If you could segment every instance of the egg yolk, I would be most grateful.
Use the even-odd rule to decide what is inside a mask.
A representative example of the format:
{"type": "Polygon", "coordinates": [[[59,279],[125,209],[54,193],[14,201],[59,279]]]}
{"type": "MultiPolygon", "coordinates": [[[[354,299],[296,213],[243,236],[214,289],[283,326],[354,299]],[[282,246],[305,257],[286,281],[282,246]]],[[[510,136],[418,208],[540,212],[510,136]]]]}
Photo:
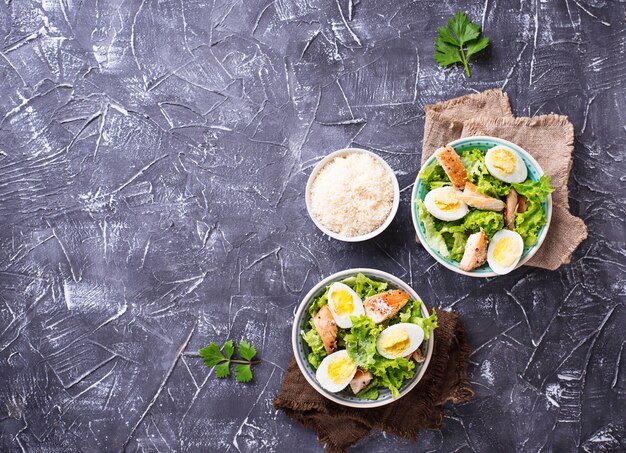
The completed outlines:
{"type": "Polygon", "coordinates": [[[387,335],[381,341],[380,347],[385,351],[393,355],[399,355],[409,347],[410,343],[410,338],[408,334],[405,330],[401,329],[397,329],[392,331],[387,335]]]}
{"type": "Polygon", "coordinates": [[[497,149],[491,153],[490,158],[492,165],[497,169],[503,173],[507,175],[513,173],[516,167],[517,162],[515,156],[511,151],[504,149],[497,149]]]}
{"type": "Polygon", "coordinates": [[[335,383],[341,383],[351,378],[354,372],[356,367],[354,363],[347,356],[343,356],[331,361],[328,366],[328,375],[331,380],[335,383]]]}
{"type": "Polygon", "coordinates": [[[354,304],[352,296],[347,290],[338,290],[333,293],[331,300],[333,303],[333,307],[336,314],[341,316],[348,315],[352,313],[354,309],[354,304]]]}
{"type": "Polygon", "coordinates": [[[517,259],[520,255],[519,242],[509,237],[504,237],[497,242],[494,248],[493,255],[494,260],[499,264],[504,267],[508,267],[512,265],[517,259]]]}
{"type": "Polygon", "coordinates": [[[435,196],[433,201],[436,207],[443,211],[452,211],[457,210],[460,206],[460,202],[458,198],[452,193],[448,191],[444,192],[442,191],[436,198],[435,196]]]}

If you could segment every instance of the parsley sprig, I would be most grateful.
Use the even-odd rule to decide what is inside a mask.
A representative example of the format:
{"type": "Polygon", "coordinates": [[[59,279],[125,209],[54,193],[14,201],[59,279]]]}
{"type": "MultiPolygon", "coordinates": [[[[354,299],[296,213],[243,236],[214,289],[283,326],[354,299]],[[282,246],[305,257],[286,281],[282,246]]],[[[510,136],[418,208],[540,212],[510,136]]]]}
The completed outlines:
{"type": "Polygon", "coordinates": [[[198,351],[207,367],[215,367],[215,375],[219,378],[224,378],[230,375],[230,369],[231,363],[235,363],[235,377],[237,382],[248,382],[252,380],[253,376],[251,366],[261,362],[258,360],[253,360],[256,355],[256,349],[250,343],[245,340],[240,341],[237,349],[240,359],[233,359],[235,348],[233,340],[227,340],[221,349],[216,343],[213,342],[198,351]]]}
{"type": "Polygon", "coordinates": [[[468,65],[468,59],[473,55],[486,48],[489,43],[489,37],[479,37],[480,33],[480,26],[471,22],[471,20],[462,12],[457,12],[454,16],[449,19],[446,27],[438,27],[438,36],[435,41],[435,52],[434,56],[436,60],[440,65],[445,67],[459,63],[463,63],[467,77],[471,77],[470,71],[468,65]]]}

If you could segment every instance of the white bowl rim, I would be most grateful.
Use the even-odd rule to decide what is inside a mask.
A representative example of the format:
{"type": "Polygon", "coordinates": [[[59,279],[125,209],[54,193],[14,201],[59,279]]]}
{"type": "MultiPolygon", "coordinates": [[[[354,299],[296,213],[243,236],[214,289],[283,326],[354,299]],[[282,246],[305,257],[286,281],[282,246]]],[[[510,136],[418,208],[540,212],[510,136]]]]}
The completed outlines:
{"type": "Polygon", "coordinates": [[[375,153],[366,149],[349,147],[341,149],[333,152],[327,155],[316,164],[308,178],[305,191],[305,201],[308,214],[318,228],[324,233],[332,238],[345,242],[360,242],[368,240],[380,234],[390,225],[398,211],[400,196],[399,184],[396,175],[390,166],[382,157],[375,153]],[[382,164],[388,173],[392,181],[394,195],[391,210],[386,220],[381,226],[369,233],[359,236],[347,237],[331,231],[320,223],[317,218],[313,215],[311,208],[310,195],[310,189],[312,184],[320,170],[329,162],[337,157],[354,153],[369,154],[382,164]]]}
{"type": "MultiPolygon", "coordinates": [[[[416,177],[411,196],[411,216],[415,231],[426,251],[438,262],[447,268],[457,273],[477,278],[492,277],[496,277],[501,275],[491,271],[492,272],[477,273],[470,271],[465,271],[448,263],[440,258],[438,254],[433,251],[426,240],[423,236],[416,222],[417,214],[415,206],[415,200],[419,177],[419,173],[421,169],[430,164],[435,158],[433,153],[424,163],[420,168],[416,177]]],[[[448,145],[454,147],[468,141],[482,140],[489,141],[495,141],[510,147],[525,157],[537,168],[540,175],[544,175],[545,173],[539,164],[530,153],[518,145],[507,140],[491,136],[466,136],[448,143],[448,145]]],[[[519,261],[514,270],[520,267],[530,260],[536,253],[543,243],[547,235],[551,222],[553,206],[552,197],[550,193],[547,202],[546,224],[536,244],[532,247],[527,255],[519,261]]]]}
{"type": "Polygon", "coordinates": [[[414,289],[408,284],[399,278],[393,275],[381,270],[370,268],[353,268],[337,272],[323,279],[310,290],[301,301],[294,317],[292,328],[292,347],[294,355],[300,371],[308,382],[318,393],[336,403],[346,406],[366,409],[383,406],[395,402],[412,390],[423,377],[431,359],[434,347],[434,338],[436,331],[432,333],[428,341],[428,352],[421,368],[417,375],[412,378],[413,380],[406,388],[402,390],[397,398],[393,398],[383,401],[368,401],[358,404],[343,400],[326,391],[313,379],[304,370],[305,364],[302,357],[298,355],[298,344],[301,339],[299,329],[298,331],[299,324],[295,321],[301,318],[305,309],[308,308],[308,303],[323,287],[332,282],[355,275],[359,273],[373,275],[391,282],[398,287],[404,289],[413,299],[422,301],[421,307],[423,316],[429,316],[428,310],[420,297],[414,289]]]}

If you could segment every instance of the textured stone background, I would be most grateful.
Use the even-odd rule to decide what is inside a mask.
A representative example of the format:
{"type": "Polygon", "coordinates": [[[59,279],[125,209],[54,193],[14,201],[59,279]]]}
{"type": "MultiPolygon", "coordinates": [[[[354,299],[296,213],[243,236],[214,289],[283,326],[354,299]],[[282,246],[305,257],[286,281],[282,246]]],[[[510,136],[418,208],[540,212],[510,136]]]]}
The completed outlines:
{"type": "Polygon", "coordinates": [[[455,2],[451,1],[251,0],[82,0],[43,1],[3,0],[0,11],[0,451],[68,452],[73,451],[322,451],[313,434],[297,426],[270,406],[290,356],[290,323],[301,294],[329,273],[353,266],[377,267],[410,281],[428,303],[462,313],[474,348],[470,373],[477,396],[471,403],[450,408],[441,432],[424,432],[417,447],[380,434],[362,442],[357,451],[617,451],[626,449],[626,283],[626,163],[626,4],[622,1],[596,0],[455,2]],[[411,184],[417,174],[425,104],[492,87],[504,87],[518,116],[555,112],[568,115],[578,131],[570,186],[572,211],[586,221],[590,234],[569,265],[554,273],[527,268],[497,279],[477,280],[451,274],[415,245],[409,206],[411,184]],[[325,154],[351,144],[375,150],[396,170],[403,191],[399,215],[385,234],[365,244],[344,244],[325,238],[306,216],[303,189],[312,166],[325,154]],[[472,66],[472,79],[466,79],[459,68],[442,70],[433,62],[432,49],[436,28],[459,8],[482,24],[493,45],[472,66]],[[207,342],[251,338],[264,360],[251,386],[215,379],[194,352],[207,342]]]}

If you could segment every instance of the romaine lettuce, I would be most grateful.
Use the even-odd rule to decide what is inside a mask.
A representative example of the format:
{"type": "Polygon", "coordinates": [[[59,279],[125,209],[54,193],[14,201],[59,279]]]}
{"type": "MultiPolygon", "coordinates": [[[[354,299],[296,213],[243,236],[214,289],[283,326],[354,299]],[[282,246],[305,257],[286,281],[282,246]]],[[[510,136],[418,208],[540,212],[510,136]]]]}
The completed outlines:
{"type": "Polygon", "coordinates": [[[329,286],[327,286],[325,291],[322,295],[317,297],[311,305],[309,306],[308,311],[311,317],[315,316],[320,309],[325,305],[327,304],[327,298],[329,286]]]}
{"type": "Polygon", "coordinates": [[[398,396],[398,390],[404,380],[412,377],[415,365],[412,361],[402,358],[390,360],[379,355],[376,348],[376,342],[379,335],[383,328],[381,325],[377,325],[369,318],[365,314],[357,317],[352,317],[353,326],[350,334],[345,336],[346,348],[351,359],[359,366],[369,371],[378,378],[379,385],[389,388],[394,398],[398,396]]]}
{"type": "Polygon", "coordinates": [[[460,261],[464,253],[467,240],[468,237],[466,233],[462,232],[455,232],[451,234],[453,238],[453,243],[451,247],[451,255],[450,255],[453,260],[460,261]]]}
{"type": "Polygon", "coordinates": [[[418,300],[411,300],[399,311],[399,322],[406,322],[419,325],[424,330],[424,340],[429,340],[433,330],[437,328],[437,313],[433,310],[432,314],[427,318],[423,318],[422,315],[421,306],[422,302],[418,300]]]}
{"type": "Polygon", "coordinates": [[[475,171],[481,172],[481,169],[475,169],[476,166],[481,166],[484,162],[484,153],[480,149],[476,149],[466,150],[460,153],[460,158],[462,163],[466,169],[468,173],[475,171]]]}
{"type": "Polygon", "coordinates": [[[447,185],[451,185],[451,182],[444,170],[436,159],[431,164],[422,168],[419,174],[419,177],[431,190],[435,188],[442,187],[447,185]]]}
{"type": "Polygon", "coordinates": [[[442,256],[446,258],[450,256],[445,240],[441,233],[438,229],[434,218],[427,210],[423,202],[419,198],[416,202],[418,207],[419,218],[424,227],[427,243],[433,248],[442,256]]]}
{"type": "Polygon", "coordinates": [[[544,226],[547,221],[542,204],[545,198],[554,191],[549,177],[542,175],[540,179],[536,182],[529,180],[519,184],[513,183],[512,185],[518,193],[526,198],[527,202],[526,212],[516,214],[515,225],[515,229],[523,238],[525,247],[529,247],[537,243],[539,230],[544,226]]]}
{"type": "Polygon", "coordinates": [[[550,178],[544,175],[543,174],[537,182],[533,181],[529,179],[522,183],[513,183],[511,184],[518,194],[525,196],[528,200],[537,200],[541,202],[550,194],[555,190],[552,186],[550,178]]]}
{"type": "Polygon", "coordinates": [[[394,398],[399,397],[399,389],[404,381],[413,377],[415,365],[414,361],[401,357],[394,359],[387,359],[377,354],[375,362],[368,370],[375,376],[378,377],[381,385],[389,388],[394,398]]]}
{"type": "Polygon", "coordinates": [[[353,325],[350,333],[345,336],[344,339],[348,353],[352,360],[360,367],[367,369],[374,364],[377,352],[376,345],[377,338],[382,330],[382,326],[376,325],[370,318],[365,315],[351,317],[353,325]]]}
{"type": "Polygon", "coordinates": [[[372,400],[378,399],[379,395],[379,390],[380,384],[377,378],[374,377],[370,383],[363,389],[359,392],[357,394],[360,398],[372,400]]]}
{"type": "Polygon", "coordinates": [[[476,210],[472,209],[464,218],[463,226],[467,229],[474,233],[480,231],[480,229],[484,229],[488,238],[491,239],[495,233],[504,227],[504,221],[502,213],[498,212],[476,210]]]}
{"type": "Polygon", "coordinates": [[[478,149],[462,151],[461,156],[461,160],[467,171],[468,179],[477,186],[479,192],[490,196],[498,198],[506,196],[510,190],[510,186],[506,183],[492,176],[487,169],[485,162],[485,153],[478,149]]]}
{"type": "Polygon", "coordinates": [[[304,340],[308,345],[310,349],[310,352],[307,358],[310,364],[316,369],[318,368],[322,360],[327,354],[325,349],[321,338],[314,326],[311,319],[311,326],[308,330],[304,331],[301,335],[304,340]]]}
{"type": "Polygon", "coordinates": [[[364,298],[380,293],[386,290],[388,285],[386,282],[378,281],[371,279],[363,274],[359,272],[354,278],[349,279],[345,279],[343,282],[349,286],[356,292],[359,297],[364,298]],[[348,280],[350,280],[349,284],[348,280]]]}

